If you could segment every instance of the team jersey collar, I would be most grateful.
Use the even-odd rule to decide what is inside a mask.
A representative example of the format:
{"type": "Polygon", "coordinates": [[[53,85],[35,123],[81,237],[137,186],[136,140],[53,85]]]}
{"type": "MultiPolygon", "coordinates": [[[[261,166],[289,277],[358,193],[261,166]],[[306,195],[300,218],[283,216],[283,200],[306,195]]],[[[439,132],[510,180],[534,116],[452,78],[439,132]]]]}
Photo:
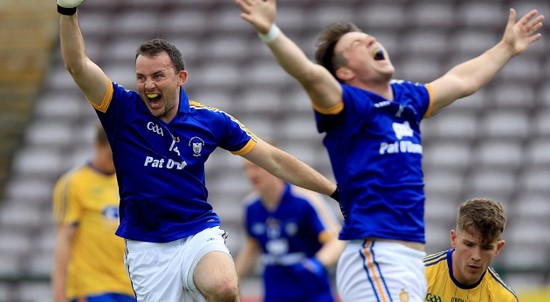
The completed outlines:
{"type": "Polygon", "coordinates": [[[454,284],[458,287],[462,289],[471,289],[475,288],[481,283],[484,278],[487,271],[484,272],[481,276],[479,280],[473,284],[469,285],[464,285],[454,278],[453,272],[452,259],[452,255],[454,251],[454,249],[452,249],[448,251],[447,258],[447,263],[450,276],[454,284]]]}
{"type": "Polygon", "coordinates": [[[178,113],[180,114],[184,114],[188,112],[190,107],[189,104],[189,100],[188,96],[183,87],[181,87],[180,90],[180,95],[178,113]]]}
{"type": "Polygon", "coordinates": [[[396,82],[392,81],[390,85],[391,90],[392,88],[393,100],[389,100],[378,94],[372,91],[355,86],[347,84],[341,84],[341,86],[346,86],[363,91],[368,94],[370,98],[374,103],[379,104],[381,105],[376,107],[384,107],[389,105],[390,104],[395,103],[395,100],[400,100],[401,96],[401,91],[400,89],[396,89],[396,82]]]}
{"type": "Polygon", "coordinates": [[[269,207],[265,204],[261,203],[263,207],[264,207],[266,211],[272,214],[277,213],[280,209],[282,204],[287,200],[288,200],[288,197],[291,193],[291,187],[289,183],[285,182],[285,186],[281,195],[279,198],[278,203],[275,207],[269,207]]]}

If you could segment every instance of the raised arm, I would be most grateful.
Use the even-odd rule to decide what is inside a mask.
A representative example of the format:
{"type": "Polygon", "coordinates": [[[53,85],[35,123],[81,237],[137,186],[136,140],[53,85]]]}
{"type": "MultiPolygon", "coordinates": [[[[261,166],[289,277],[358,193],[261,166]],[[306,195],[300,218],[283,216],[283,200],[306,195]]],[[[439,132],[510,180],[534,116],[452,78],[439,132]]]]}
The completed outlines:
{"type": "Polygon", "coordinates": [[[323,66],[313,63],[296,44],[285,35],[274,23],[276,15],[276,0],[269,0],[265,1],[257,0],[235,0],[242,12],[240,17],[250,23],[257,31],[262,39],[268,47],[279,64],[286,72],[297,80],[303,87],[313,103],[318,107],[323,108],[330,108],[337,104],[341,101],[342,92],[341,87],[336,79],[323,66]]]}
{"type": "Polygon", "coordinates": [[[532,10],[527,13],[516,22],[516,10],[510,9],[507,25],[502,39],[494,46],[479,56],[456,66],[444,75],[431,83],[432,88],[435,98],[433,102],[433,114],[460,98],[470,95],[477,91],[486,84],[515,56],[523,52],[533,43],[540,39],[541,35],[538,31],[542,27],[544,16],[538,14],[537,10],[532,10]]]}
{"type": "Polygon", "coordinates": [[[330,196],[336,191],[336,185],[317,171],[293,156],[271,145],[258,138],[258,143],[250,152],[243,156],[245,158],[264,169],[270,173],[297,186],[324,194],[330,196]]]}
{"type": "Polygon", "coordinates": [[[73,78],[88,100],[96,104],[101,103],[107,91],[110,80],[98,66],[87,57],[86,53],[84,40],[80,28],[76,11],[75,1],[63,0],[58,0],[58,12],[60,12],[60,40],[62,56],[66,68],[73,78]]]}

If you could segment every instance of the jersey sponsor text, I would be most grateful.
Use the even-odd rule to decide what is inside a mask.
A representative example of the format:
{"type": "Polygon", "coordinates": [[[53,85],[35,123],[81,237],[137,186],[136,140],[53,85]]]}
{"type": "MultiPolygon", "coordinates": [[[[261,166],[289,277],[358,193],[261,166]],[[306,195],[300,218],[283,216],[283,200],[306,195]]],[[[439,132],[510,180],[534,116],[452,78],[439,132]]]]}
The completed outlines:
{"type": "Polygon", "coordinates": [[[169,159],[166,162],[164,158],[156,159],[150,156],[147,156],[145,160],[144,165],[145,167],[172,169],[180,170],[184,169],[187,165],[186,161],[179,162],[169,159]]]}

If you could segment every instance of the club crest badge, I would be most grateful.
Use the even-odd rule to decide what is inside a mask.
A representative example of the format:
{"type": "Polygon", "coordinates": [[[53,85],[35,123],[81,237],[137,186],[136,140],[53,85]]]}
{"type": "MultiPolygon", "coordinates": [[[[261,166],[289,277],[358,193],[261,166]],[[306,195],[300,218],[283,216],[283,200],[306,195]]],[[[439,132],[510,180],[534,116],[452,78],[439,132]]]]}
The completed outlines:
{"type": "Polygon", "coordinates": [[[409,302],[409,296],[408,292],[404,289],[402,289],[399,295],[400,301],[403,302],[409,302]]]}
{"type": "Polygon", "coordinates": [[[204,141],[201,138],[197,137],[192,137],[189,141],[188,145],[192,147],[193,153],[194,156],[197,157],[201,156],[201,153],[204,145],[204,141]]]}

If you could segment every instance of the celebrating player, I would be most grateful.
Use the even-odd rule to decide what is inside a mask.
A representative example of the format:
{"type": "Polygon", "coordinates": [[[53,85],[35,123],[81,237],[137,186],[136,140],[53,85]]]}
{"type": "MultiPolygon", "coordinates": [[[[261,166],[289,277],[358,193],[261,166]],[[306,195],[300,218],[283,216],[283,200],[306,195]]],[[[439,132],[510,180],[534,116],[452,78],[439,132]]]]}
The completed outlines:
{"type": "Polygon", "coordinates": [[[314,63],[276,26],[276,0],[235,0],[242,12],[240,17],[252,25],[283,69],[303,86],[313,105],[318,130],[326,134],[323,141],[328,152],[341,195],[341,206],[345,219],[340,239],[349,241],[337,265],[337,287],[343,301],[398,301],[406,296],[409,301],[423,301],[426,294],[426,286],[423,263],[425,238],[424,213],[425,198],[423,181],[420,124],[423,118],[429,117],[455,101],[477,91],[493,78],[510,59],[526,50],[530,45],[542,37],[538,30],[542,27],[543,17],[534,10],[527,13],[516,22],[516,12],[511,8],[503,37],[496,45],[477,57],[456,66],[442,76],[427,84],[393,80],[395,69],[385,48],[372,36],[362,31],[352,23],[336,23],[325,28],[319,36],[314,63]]]}
{"type": "Polygon", "coordinates": [[[135,56],[137,91],[130,91],[111,81],[103,71],[87,57],[74,1],[58,0],[58,11],[60,15],[60,41],[63,60],[67,69],[96,112],[107,134],[113,153],[120,194],[120,225],[115,233],[126,239],[126,263],[138,301],[239,301],[239,296],[237,275],[233,260],[225,243],[225,233],[220,227],[220,219],[208,202],[205,184],[205,162],[216,148],[220,147],[245,158],[293,184],[328,195],[336,191],[336,185],[296,158],[258,139],[238,121],[224,112],[190,100],[183,87],[188,75],[180,50],[161,39],[153,39],[140,45],[135,56]]]}

